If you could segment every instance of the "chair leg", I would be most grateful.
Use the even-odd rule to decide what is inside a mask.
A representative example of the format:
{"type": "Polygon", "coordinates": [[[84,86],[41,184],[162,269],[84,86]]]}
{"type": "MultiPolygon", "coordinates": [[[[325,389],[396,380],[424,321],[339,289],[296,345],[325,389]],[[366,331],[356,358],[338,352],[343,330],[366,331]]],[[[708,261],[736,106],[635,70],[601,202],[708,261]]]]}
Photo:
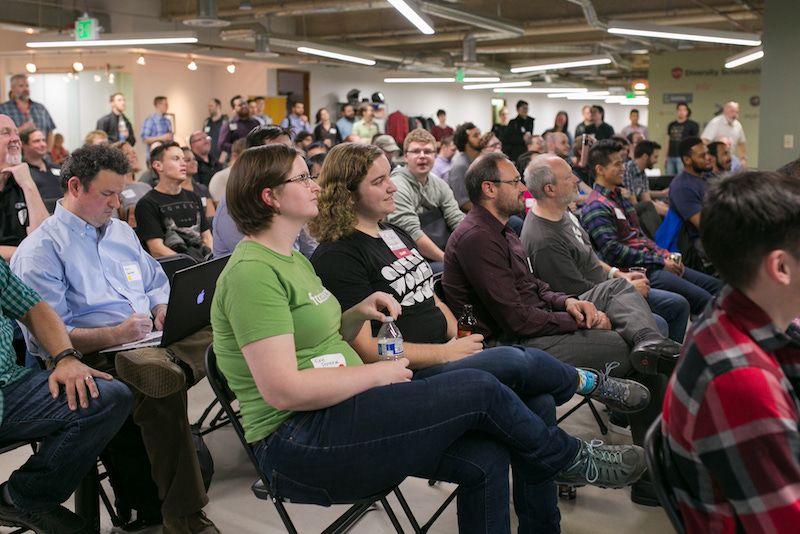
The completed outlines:
{"type": "Polygon", "coordinates": [[[398,485],[393,491],[401,506],[401,507],[410,523],[415,534],[423,534],[423,531],[420,526],[409,506],[398,485]]]}
{"type": "Polygon", "coordinates": [[[282,502],[279,500],[273,497],[272,501],[275,506],[282,521],[287,531],[287,534],[298,534],[298,533],[282,502]]]}
{"type": "Polygon", "coordinates": [[[557,419],[557,424],[559,424],[570,416],[581,407],[586,404],[592,400],[588,397],[584,397],[580,402],[563,415],[557,419]]]}
{"type": "Polygon", "coordinates": [[[347,531],[372,507],[374,503],[360,503],[352,506],[343,514],[327,527],[321,534],[341,534],[347,531]]]}
{"type": "Polygon", "coordinates": [[[206,408],[198,419],[195,424],[202,428],[205,421],[209,416],[214,407],[219,404],[218,398],[217,400],[216,396],[206,408]]]}
{"type": "Polygon", "coordinates": [[[397,533],[398,534],[404,534],[404,530],[400,524],[397,517],[385,496],[379,500],[384,505],[384,509],[389,518],[397,533]]]}
{"type": "Polygon", "coordinates": [[[599,427],[600,431],[602,435],[606,435],[608,432],[608,428],[602,419],[594,404],[591,400],[587,398],[589,407],[592,412],[595,419],[599,427]]]}
{"type": "Polygon", "coordinates": [[[453,500],[457,497],[458,489],[455,489],[449,496],[429,519],[421,528],[421,531],[423,534],[428,532],[435,522],[444,512],[453,500]]]}

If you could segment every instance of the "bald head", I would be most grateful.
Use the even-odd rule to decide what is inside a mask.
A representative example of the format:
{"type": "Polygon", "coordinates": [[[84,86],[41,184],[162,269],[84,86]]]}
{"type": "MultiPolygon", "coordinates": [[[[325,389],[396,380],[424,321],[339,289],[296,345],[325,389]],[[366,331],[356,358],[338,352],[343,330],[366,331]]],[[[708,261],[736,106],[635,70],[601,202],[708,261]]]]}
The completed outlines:
{"type": "Polygon", "coordinates": [[[739,113],[739,103],[732,101],[725,103],[723,110],[723,114],[728,121],[731,122],[738,119],[739,113]]]}
{"type": "Polygon", "coordinates": [[[22,146],[15,123],[9,116],[0,114],[0,169],[20,164],[22,161],[22,146]]]}
{"type": "Polygon", "coordinates": [[[540,203],[552,203],[560,207],[565,207],[575,200],[577,193],[577,179],[572,173],[570,166],[560,157],[554,154],[544,154],[533,157],[525,171],[525,181],[532,196],[540,203]]]}
{"type": "Polygon", "coordinates": [[[548,153],[561,157],[567,157],[569,153],[569,141],[567,135],[562,132],[551,132],[545,135],[545,139],[548,153]]]}

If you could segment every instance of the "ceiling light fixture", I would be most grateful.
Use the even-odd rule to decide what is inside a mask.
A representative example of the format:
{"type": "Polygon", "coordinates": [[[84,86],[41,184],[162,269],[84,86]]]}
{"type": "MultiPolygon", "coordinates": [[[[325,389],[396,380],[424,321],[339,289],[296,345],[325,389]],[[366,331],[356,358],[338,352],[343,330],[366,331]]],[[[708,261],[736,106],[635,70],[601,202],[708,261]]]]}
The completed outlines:
{"type": "Polygon", "coordinates": [[[431,35],[435,33],[432,21],[426,16],[425,16],[412,0],[387,0],[391,5],[407,19],[424,34],[431,35]]]}
{"type": "Polygon", "coordinates": [[[31,62],[26,63],[25,68],[27,72],[31,74],[36,73],[37,69],[37,65],[33,61],[29,61],[31,62]]]}
{"type": "Polygon", "coordinates": [[[492,77],[488,76],[486,77],[464,77],[463,82],[468,83],[499,82],[501,77],[492,77]]]}
{"type": "Polygon", "coordinates": [[[507,88],[509,89],[498,88],[494,89],[494,93],[515,93],[538,94],[563,94],[565,98],[568,93],[585,93],[589,90],[584,87],[528,87],[526,88],[507,88]]]}
{"type": "Polygon", "coordinates": [[[120,34],[107,34],[96,40],[89,40],[77,41],[73,39],[66,39],[59,35],[42,35],[26,43],[27,48],[73,48],[96,47],[123,46],[159,45],[182,44],[193,44],[199,42],[195,32],[154,32],[152,33],[120,34]]]}
{"type": "Polygon", "coordinates": [[[763,47],[760,46],[755,48],[749,49],[733,56],[728,57],[725,62],[725,68],[732,69],[747,63],[758,60],[764,57],[763,47]]]}
{"type": "Polygon", "coordinates": [[[191,71],[195,71],[199,68],[193,58],[187,65],[187,69],[191,71]]]}
{"type": "Polygon", "coordinates": [[[137,59],[136,62],[138,65],[142,65],[142,66],[146,65],[146,61],[144,55],[140,55],[137,59]]]}
{"type": "Polygon", "coordinates": [[[520,81],[516,82],[509,82],[489,83],[473,85],[467,85],[463,86],[463,90],[477,90],[484,89],[505,88],[524,87],[528,87],[532,85],[532,81],[520,81]]]}
{"type": "Polygon", "coordinates": [[[420,6],[422,12],[444,19],[471,25],[480,28],[494,32],[518,36],[522,36],[526,29],[520,24],[516,24],[511,21],[466,11],[460,6],[450,6],[424,1],[420,6]]]}
{"type": "Polygon", "coordinates": [[[234,63],[230,63],[226,68],[227,72],[231,74],[235,74],[236,70],[236,66],[234,63]]]}
{"type": "Polygon", "coordinates": [[[452,77],[448,78],[444,77],[438,78],[431,77],[429,78],[384,78],[384,83],[401,83],[454,83],[456,78],[452,77]]]}
{"type": "Polygon", "coordinates": [[[647,84],[644,82],[637,82],[633,84],[633,89],[636,91],[643,91],[647,89],[647,84]]]}
{"type": "Polygon", "coordinates": [[[680,40],[726,44],[742,46],[759,46],[761,42],[760,36],[752,33],[723,31],[677,26],[665,26],[646,23],[623,21],[610,21],[607,31],[612,34],[680,40]]]}
{"type": "Polygon", "coordinates": [[[372,66],[376,64],[375,60],[363,58],[331,51],[302,46],[297,48],[298,52],[330,58],[369,66],[372,66]]]}
{"type": "Polygon", "coordinates": [[[72,64],[73,71],[77,72],[81,72],[84,70],[84,66],[82,62],[80,60],[76,61],[72,64]]]}
{"type": "Polygon", "coordinates": [[[516,67],[509,69],[513,73],[522,73],[552,70],[568,69],[589,66],[608,64],[612,63],[611,57],[603,56],[583,56],[585,57],[570,58],[557,62],[539,63],[531,65],[516,67]]]}
{"type": "Polygon", "coordinates": [[[101,76],[98,74],[94,74],[93,79],[96,82],[100,82],[101,80],[101,76]]]}

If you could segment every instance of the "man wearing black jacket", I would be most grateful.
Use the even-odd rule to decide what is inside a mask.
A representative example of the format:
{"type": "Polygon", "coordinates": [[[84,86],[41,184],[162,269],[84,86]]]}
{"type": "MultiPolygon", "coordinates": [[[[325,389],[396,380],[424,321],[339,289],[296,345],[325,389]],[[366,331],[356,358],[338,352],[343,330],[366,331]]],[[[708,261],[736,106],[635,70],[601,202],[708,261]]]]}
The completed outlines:
{"type": "Polygon", "coordinates": [[[108,133],[109,144],[119,141],[127,141],[131,146],[135,146],[135,138],[132,124],[128,118],[124,115],[125,105],[125,96],[121,93],[114,93],[110,98],[111,108],[111,112],[97,120],[96,129],[108,133]]]}
{"type": "Polygon", "coordinates": [[[510,120],[505,130],[504,138],[500,140],[503,142],[503,152],[508,156],[511,161],[515,161],[522,154],[527,151],[525,139],[525,134],[533,134],[534,118],[528,116],[528,102],[523,100],[519,100],[516,105],[518,115],[514,119],[510,120]]]}

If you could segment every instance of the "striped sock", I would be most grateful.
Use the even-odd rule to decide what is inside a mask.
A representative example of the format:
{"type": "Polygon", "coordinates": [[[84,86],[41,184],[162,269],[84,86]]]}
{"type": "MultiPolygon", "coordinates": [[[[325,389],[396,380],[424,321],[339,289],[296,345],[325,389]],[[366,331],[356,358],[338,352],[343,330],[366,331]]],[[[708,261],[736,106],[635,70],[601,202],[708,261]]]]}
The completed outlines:
{"type": "Polygon", "coordinates": [[[598,376],[594,371],[583,369],[577,369],[578,373],[578,382],[577,393],[583,395],[587,395],[594,391],[598,383],[598,376]]]}

